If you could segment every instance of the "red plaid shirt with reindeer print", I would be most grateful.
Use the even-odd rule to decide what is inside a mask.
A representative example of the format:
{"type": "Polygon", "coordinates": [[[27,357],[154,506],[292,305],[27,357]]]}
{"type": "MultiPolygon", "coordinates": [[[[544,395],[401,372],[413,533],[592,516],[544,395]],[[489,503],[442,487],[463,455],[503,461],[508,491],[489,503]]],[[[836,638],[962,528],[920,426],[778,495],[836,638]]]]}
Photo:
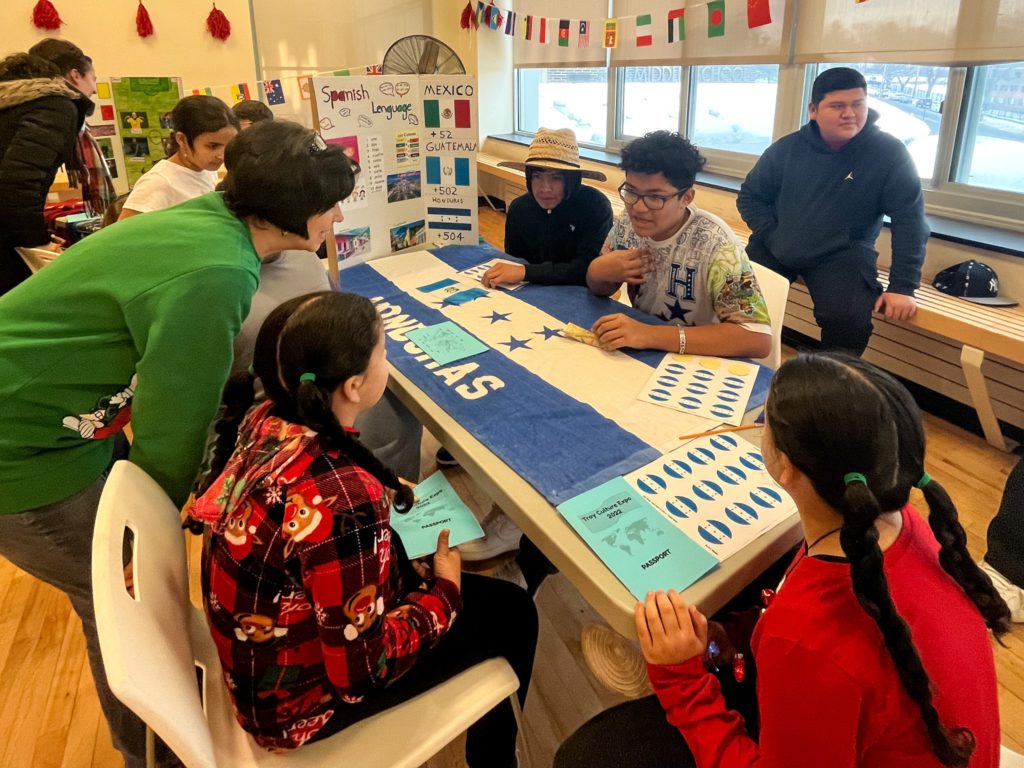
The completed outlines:
{"type": "Polygon", "coordinates": [[[457,586],[442,578],[426,583],[406,583],[410,569],[399,567],[399,547],[392,542],[389,498],[380,482],[340,451],[325,451],[315,432],[272,415],[269,401],[250,413],[243,425],[236,450],[218,479],[190,510],[191,516],[211,526],[212,532],[203,561],[204,599],[209,623],[240,724],[265,748],[294,749],[310,739],[339,708],[355,704],[401,677],[447,630],[461,605],[457,586]]]}

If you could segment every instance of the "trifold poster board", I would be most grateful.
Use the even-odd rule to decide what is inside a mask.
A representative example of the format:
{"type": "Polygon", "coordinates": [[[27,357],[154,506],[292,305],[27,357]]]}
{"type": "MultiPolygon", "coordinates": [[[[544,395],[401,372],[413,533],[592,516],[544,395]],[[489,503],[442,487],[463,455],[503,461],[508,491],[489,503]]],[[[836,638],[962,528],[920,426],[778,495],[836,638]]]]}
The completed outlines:
{"type": "Polygon", "coordinates": [[[386,75],[370,76],[313,77],[311,92],[314,123],[326,143],[339,145],[361,168],[353,194],[341,205],[345,220],[335,227],[338,256],[341,268],[424,244],[476,244],[478,240],[476,158],[479,139],[475,77],[467,76],[386,75]]]}
{"type": "Polygon", "coordinates": [[[91,133],[98,141],[112,171],[117,192],[123,195],[147,171],[169,154],[171,130],[171,112],[182,96],[181,80],[176,77],[122,77],[97,82],[97,109],[87,121],[91,133]]]}

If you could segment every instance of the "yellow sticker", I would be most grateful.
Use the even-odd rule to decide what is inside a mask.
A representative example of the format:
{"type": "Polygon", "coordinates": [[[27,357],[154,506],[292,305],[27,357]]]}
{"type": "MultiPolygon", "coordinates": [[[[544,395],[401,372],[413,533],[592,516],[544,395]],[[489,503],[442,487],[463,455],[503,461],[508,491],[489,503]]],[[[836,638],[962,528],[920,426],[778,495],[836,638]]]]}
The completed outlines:
{"type": "Polygon", "coordinates": [[[730,373],[737,376],[745,376],[750,374],[750,367],[741,363],[731,363],[728,367],[729,374],[730,373]]]}
{"type": "Polygon", "coordinates": [[[109,83],[103,82],[97,82],[96,86],[97,90],[97,98],[102,99],[110,99],[111,97],[110,87],[109,83]]]}
{"type": "Polygon", "coordinates": [[[709,369],[716,369],[720,367],[721,361],[717,359],[711,358],[702,358],[699,363],[701,367],[709,369]]]}

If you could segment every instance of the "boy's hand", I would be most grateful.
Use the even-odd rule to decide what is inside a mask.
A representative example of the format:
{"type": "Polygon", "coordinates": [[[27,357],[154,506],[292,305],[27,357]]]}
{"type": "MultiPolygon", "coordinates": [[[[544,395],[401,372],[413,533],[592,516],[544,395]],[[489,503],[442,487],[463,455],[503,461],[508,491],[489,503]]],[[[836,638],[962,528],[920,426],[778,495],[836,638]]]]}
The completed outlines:
{"type": "Polygon", "coordinates": [[[667,665],[680,664],[705,653],[708,641],[708,621],[694,606],[687,606],[678,592],[671,590],[666,592],[648,593],[646,603],[638,602],[635,608],[635,621],[642,652],[648,664],[667,665]]]}
{"type": "Polygon", "coordinates": [[[611,351],[626,347],[636,349],[645,349],[651,346],[649,335],[651,326],[633,319],[621,313],[616,313],[601,317],[595,323],[591,330],[596,335],[601,347],[606,350],[611,351]]]}
{"type": "Polygon", "coordinates": [[[652,260],[646,252],[640,249],[611,251],[600,256],[591,263],[588,269],[588,274],[591,279],[604,283],[626,283],[635,285],[644,283],[648,274],[652,271],[652,260]]]}
{"type": "Polygon", "coordinates": [[[493,288],[505,284],[513,284],[521,282],[525,280],[526,270],[524,265],[507,263],[498,263],[493,266],[482,276],[481,280],[484,287],[493,288]]]}

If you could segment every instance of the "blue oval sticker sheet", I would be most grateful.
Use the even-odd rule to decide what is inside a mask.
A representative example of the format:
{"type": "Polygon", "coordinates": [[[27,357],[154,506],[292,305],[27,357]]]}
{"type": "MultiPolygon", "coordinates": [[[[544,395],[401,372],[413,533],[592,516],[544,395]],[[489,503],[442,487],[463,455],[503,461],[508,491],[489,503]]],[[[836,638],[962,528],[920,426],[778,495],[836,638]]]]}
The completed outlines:
{"type": "Polygon", "coordinates": [[[715,357],[667,354],[639,395],[638,399],[682,412],[704,417],[719,422],[738,426],[741,422],[757,378],[758,366],[744,361],[715,357]]]}
{"type": "Polygon", "coordinates": [[[625,477],[626,482],[635,489],[668,520],[721,561],[728,557],[791,515],[796,514],[795,504],[785,491],[774,482],[766,470],[761,453],[753,444],[734,434],[726,433],[695,439],[625,477]]]}

